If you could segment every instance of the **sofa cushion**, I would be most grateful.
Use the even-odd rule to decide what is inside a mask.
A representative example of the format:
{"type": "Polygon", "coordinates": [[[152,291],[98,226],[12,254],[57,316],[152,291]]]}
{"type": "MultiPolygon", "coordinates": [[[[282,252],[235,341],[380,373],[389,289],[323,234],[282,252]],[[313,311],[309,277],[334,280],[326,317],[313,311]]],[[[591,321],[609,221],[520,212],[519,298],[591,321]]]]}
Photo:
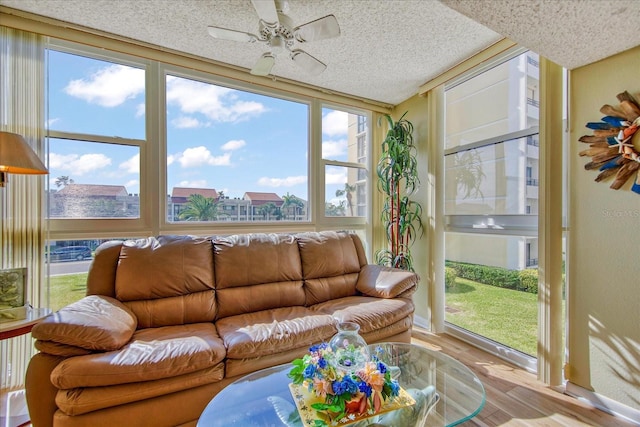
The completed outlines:
{"type": "Polygon", "coordinates": [[[335,319],[331,315],[301,307],[287,307],[227,317],[217,321],[216,326],[227,350],[227,358],[238,359],[259,357],[278,353],[320,342],[336,333],[335,319]]]}
{"type": "Polygon", "coordinates": [[[272,283],[223,289],[216,291],[217,295],[218,319],[230,316],[282,307],[303,306],[305,302],[305,296],[303,288],[303,281],[296,281],[272,283]]]}
{"type": "Polygon", "coordinates": [[[413,302],[409,299],[400,298],[392,299],[382,299],[373,297],[359,296],[354,296],[332,300],[312,306],[310,309],[315,312],[328,314],[342,322],[354,322],[360,325],[360,333],[365,334],[375,330],[383,328],[412,315],[415,309],[413,302]]]}
{"type": "Polygon", "coordinates": [[[415,292],[418,283],[419,277],[413,272],[395,269],[388,267],[376,265],[367,265],[362,268],[356,284],[356,289],[366,295],[381,298],[394,298],[405,292],[412,290],[415,292]]]}
{"type": "Polygon", "coordinates": [[[178,325],[193,323],[213,322],[215,318],[217,306],[214,289],[185,295],[148,300],[128,301],[123,303],[136,315],[138,322],[138,328],[145,328],[178,325]]]}
{"type": "Polygon", "coordinates": [[[34,344],[35,348],[39,351],[52,355],[68,357],[73,356],[91,354],[93,351],[79,347],[62,344],[51,341],[36,340],[34,344]]]}
{"type": "Polygon", "coordinates": [[[302,265],[302,269],[305,281],[305,305],[309,306],[329,300],[357,294],[356,283],[360,269],[360,262],[357,248],[351,236],[345,232],[324,231],[319,233],[315,232],[297,234],[298,243],[302,265]]]}
{"type": "Polygon", "coordinates": [[[213,242],[218,309],[217,319],[239,314],[289,306],[305,305],[305,293],[302,286],[302,274],[299,251],[295,238],[291,235],[267,234],[250,234],[216,238],[213,242]]]}
{"type": "Polygon", "coordinates": [[[134,314],[118,300],[105,296],[94,295],[86,297],[67,306],[52,314],[32,328],[32,337],[43,341],[50,341],[69,346],[78,347],[90,350],[107,351],[118,349],[128,342],[136,329],[137,320],[134,314]]]}
{"type": "Polygon", "coordinates": [[[82,387],[95,387],[154,380],[181,375],[211,367],[222,361],[225,356],[225,348],[212,323],[195,324],[143,329],[136,332],[130,342],[120,350],[116,351],[72,357],[61,362],[51,373],[51,381],[58,389],[66,389],[82,387]]]}
{"type": "Polygon", "coordinates": [[[122,301],[148,300],[185,295],[214,289],[213,256],[210,239],[190,236],[160,236],[124,242],[121,248],[115,280],[116,297],[122,301]]]}
{"type": "Polygon", "coordinates": [[[100,387],[89,387],[58,390],[55,400],[59,409],[67,415],[78,415],[101,409],[152,398],[203,385],[218,382],[224,378],[224,363],[221,362],[213,366],[187,374],[157,380],[100,387]]]}
{"type": "Polygon", "coordinates": [[[353,240],[347,232],[338,232],[327,231],[319,233],[315,232],[301,233],[297,235],[298,244],[300,251],[300,256],[302,264],[302,270],[305,280],[319,278],[339,276],[351,273],[358,273],[360,270],[360,264],[356,247],[353,240]]]}

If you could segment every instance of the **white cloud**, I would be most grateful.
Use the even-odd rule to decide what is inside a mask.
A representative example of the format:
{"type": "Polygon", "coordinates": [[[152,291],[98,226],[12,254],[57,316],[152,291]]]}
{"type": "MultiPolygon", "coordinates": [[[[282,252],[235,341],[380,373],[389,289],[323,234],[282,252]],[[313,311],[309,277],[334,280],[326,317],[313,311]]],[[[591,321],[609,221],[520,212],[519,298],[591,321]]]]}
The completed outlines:
{"type": "Polygon", "coordinates": [[[145,86],[145,79],[144,70],[121,65],[112,65],[101,69],[86,79],[71,80],[64,90],[67,94],[74,97],[82,99],[90,103],[94,103],[106,107],[114,107],[120,105],[128,99],[133,98],[139,94],[144,92],[145,86]]]}
{"type": "Polygon", "coordinates": [[[167,165],[170,165],[174,163],[179,158],[180,154],[173,155],[171,154],[167,156],[167,165]]]}
{"type": "Polygon", "coordinates": [[[137,180],[131,180],[126,183],[125,182],[125,186],[128,190],[131,188],[136,188],[136,190],[139,186],[139,181],[137,180]]]}
{"type": "Polygon", "coordinates": [[[322,133],[329,136],[342,135],[347,135],[348,131],[348,113],[340,111],[333,110],[323,116],[322,121],[322,133]]]}
{"type": "Polygon", "coordinates": [[[192,114],[199,113],[205,115],[208,119],[218,122],[238,122],[263,113],[267,111],[266,107],[261,103],[253,101],[237,101],[236,91],[231,89],[176,77],[167,77],[167,104],[177,105],[183,114],[192,114]]]}
{"type": "Polygon", "coordinates": [[[139,174],[140,168],[140,156],[138,153],[129,159],[123,162],[119,165],[119,169],[123,170],[127,173],[135,174],[139,174]]]}
{"type": "Polygon", "coordinates": [[[346,154],[347,150],[347,140],[345,139],[334,141],[323,141],[322,146],[322,157],[326,159],[329,158],[334,158],[346,154]]]}
{"type": "Polygon", "coordinates": [[[246,142],[243,140],[230,140],[221,147],[222,150],[227,151],[231,151],[239,149],[245,146],[246,142]]]}
{"type": "Polygon", "coordinates": [[[207,148],[203,146],[187,148],[177,160],[183,168],[199,167],[204,165],[219,166],[223,166],[230,165],[231,153],[226,153],[220,156],[213,156],[207,148]]]}
{"type": "Polygon", "coordinates": [[[197,119],[192,117],[184,116],[171,120],[171,124],[175,127],[180,129],[191,128],[198,128],[204,125],[197,119]]]}
{"type": "Polygon", "coordinates": [[[144,117],[146,112],[145,103],[140,103],[142,104],[138,104],[136,108],[136,112],[135,117],[140,118],[140,117],[144,117]]]}
{"type": "Polygon", "coordinates": [[[345,168],[340,169],[336,168],[332,168],[327,170],[325,177],[325,184],[337,184],[342,185],[347,182],[347,172],[345,168]]]}
{"type": "Polygon", "coordinates": [[[57,123],[60,119],[58,118],[52,118],[47,121],[47,128],[51,128],[53,124],[57,123]]]}
{"type": "Polygon", "coordinates": [[[207,181],[205,180],[197,180],[191,181],[183,180],[185,181],[180,181],[177,186],[177,187],[196,188],[207,188],[207,181]]]}
{"type": "Polygon", "coordinates": [[[78,155],[76,154],[62,155],[55,153],[50,153],[49,158],[49,163],[50,169],[54,169],[71,172],[68,175],[75,176],[80,176],[89,173],[94,173],[97,169],[101,169],[111,165],[112,162],[110,158],[102,154],[90,154],[78,155]]]}
{"type": "Polygon", "coordinates": [[[292,176],[294,177],[279,178],[275,178],[263,177],[258,180],[258,185],[266,187],[291,187],[297,185],[302,184],[307,182],[307,176],[292,176]]]}

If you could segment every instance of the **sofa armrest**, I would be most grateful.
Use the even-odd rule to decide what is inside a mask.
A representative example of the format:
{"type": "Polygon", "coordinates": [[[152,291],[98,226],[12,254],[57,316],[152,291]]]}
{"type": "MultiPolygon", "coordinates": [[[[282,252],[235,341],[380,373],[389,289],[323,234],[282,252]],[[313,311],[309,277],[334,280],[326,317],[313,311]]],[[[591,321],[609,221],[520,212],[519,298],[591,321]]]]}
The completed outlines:
{"type": "Polygon", "coordinates": [[[366,295],[382,298],[395,298],[402,294],[402,297],[409,297],[416,291],[419,277],[416,273],[399,269],[371,264],[367,264],[360,271],[356,285],[356,289],[360,292],[366,295]]]}
{"type": "Polygon", "coordinates": [[[94,351],[110,351],[119,349],[130,340],[137,326],[137,320],[132,311],[119,301],[110,297],[99,295],[91,295],[67,306],[49,316],[32,328],[32,337],[42,341],[47,341],[67,346],[71,346],[94,351]]]}

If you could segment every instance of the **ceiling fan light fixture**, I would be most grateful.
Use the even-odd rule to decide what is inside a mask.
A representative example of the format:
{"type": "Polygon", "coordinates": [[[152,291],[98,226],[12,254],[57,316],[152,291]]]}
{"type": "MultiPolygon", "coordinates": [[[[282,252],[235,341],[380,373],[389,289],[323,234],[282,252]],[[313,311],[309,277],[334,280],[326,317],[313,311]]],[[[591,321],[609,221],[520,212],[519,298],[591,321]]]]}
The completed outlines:
{"type": "Polygon", "coordinates": [[[276,34],[269,42],[269,44],[271,48],[272,52],[273,55],[276,56],[284,51],[286,47],[286,43],[284,39],[280,36],[276,34]]]}

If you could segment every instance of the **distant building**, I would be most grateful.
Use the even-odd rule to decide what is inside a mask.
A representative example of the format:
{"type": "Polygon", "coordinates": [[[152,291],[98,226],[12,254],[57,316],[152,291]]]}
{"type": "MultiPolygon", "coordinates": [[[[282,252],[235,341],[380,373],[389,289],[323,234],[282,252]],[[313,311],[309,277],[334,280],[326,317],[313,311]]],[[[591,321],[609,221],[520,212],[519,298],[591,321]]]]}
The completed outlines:
{"type": "Polygon", "coordinates": [[[243,199],[250,202],[250,210],[251,220],[266,220],[281,219],[281,212],[280,210],[284,202],[276,193],[250,192],[245,192],[243,199]],[[274,206],[272,210],[266,209],[267,205],[274,206]]]}
{"type": "Polygon", "coordinates": [[[168,201],[167,212],[167,217],[168,221],[179,221],[179,215],[186,207],[189,197],[196,194],[208,198],[212,198],[218,201],[219,195],[215,189],[201,188],[174,187],[168,201]]]}
{"type": "Polygon", "coordinates": [[[92,218],[139,217],[139,195],[129,195],[125,187],[120,185],[105,185],[77,184],[67,184],[63,189],[50,193],[49,217],[54,218],[92,218]]]}

